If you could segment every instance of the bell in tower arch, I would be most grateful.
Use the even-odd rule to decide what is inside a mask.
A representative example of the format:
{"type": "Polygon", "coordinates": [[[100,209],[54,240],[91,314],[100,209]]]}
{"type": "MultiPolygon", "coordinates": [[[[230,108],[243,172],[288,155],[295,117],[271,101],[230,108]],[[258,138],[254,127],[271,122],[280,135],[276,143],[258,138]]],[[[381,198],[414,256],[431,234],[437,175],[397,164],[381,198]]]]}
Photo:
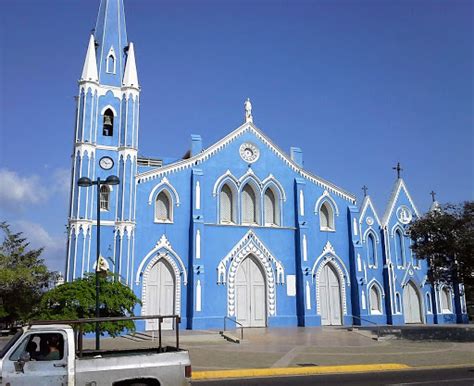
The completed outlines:
{"type": "Polygon", "coordinates": [[[103,119],[103,135],[106,136],[113,136],[113,112],[109,109],[107,109],[104,114],[103,119]]]}

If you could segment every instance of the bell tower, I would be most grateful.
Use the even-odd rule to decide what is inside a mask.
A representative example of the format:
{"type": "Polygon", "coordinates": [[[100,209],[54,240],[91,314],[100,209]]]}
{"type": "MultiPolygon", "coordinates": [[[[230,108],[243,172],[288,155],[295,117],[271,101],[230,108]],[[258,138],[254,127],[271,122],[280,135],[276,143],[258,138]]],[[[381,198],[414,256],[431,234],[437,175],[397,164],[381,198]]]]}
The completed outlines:
{"type": "Polygon", "coordinates": [[[110,270],[118,274],[121,282],[131,284],[131,269],[135,231],[135,178],[137,167],[139,100],[140,94],[133,42],[128,42],[126,29],[123,0],[101,0],[98,16],[95,28],[90,36],[79,86],[76,111],[74,144],[72,158],[72,166],[70,204],[68,227],[68,241],[66,279],[70,281],[88,272],[93,272],[95,268],[95,239],[97,223],[96,215],[97,205],[100,205],[101,217],[101,254],[108,262],[110,270]],[[96,201],[96,185],[86,188],[78,187],[77,182],[80,177],[105,180],[109,175],[117,175],[120,180],[119,185],[101,187],[99,204],[96,201]]]}

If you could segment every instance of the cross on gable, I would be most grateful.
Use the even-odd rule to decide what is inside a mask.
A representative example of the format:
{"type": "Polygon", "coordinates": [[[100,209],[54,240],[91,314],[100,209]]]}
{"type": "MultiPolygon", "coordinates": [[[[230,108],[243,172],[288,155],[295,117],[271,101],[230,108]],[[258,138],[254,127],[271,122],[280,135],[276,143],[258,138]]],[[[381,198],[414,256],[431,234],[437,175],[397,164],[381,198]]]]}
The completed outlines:
{"type": "Polygon", "coordinates": [[[435,198],[436,194],[433,190],[430,192],[430,194],[432,197],[432,201],[435,202],[435,198]]]}
{"type": "Polygon", "coordinates": [[[368,196],[367,195],[367,192],[368,188],[365,184],[362,188],[362,189],[364,192],[364,197],[368,196]]]}
{"type": "Polygon", "coordinates": [[[400,172],[403,171],[403,170],[400,165],[400,162],[398,162],[396,167],[392,167],[392,169],[397,171],[397,178],[400,179],[400,172]]]}

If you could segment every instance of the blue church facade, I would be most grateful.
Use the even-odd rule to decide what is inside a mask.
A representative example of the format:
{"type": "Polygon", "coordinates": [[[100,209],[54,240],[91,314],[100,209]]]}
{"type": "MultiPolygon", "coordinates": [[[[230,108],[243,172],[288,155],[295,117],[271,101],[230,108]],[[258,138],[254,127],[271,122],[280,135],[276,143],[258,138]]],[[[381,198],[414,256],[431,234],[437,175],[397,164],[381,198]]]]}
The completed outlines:
{"type": "MultiPolygon", "coordinates": [[[[73,159],[66,280],[71,281],[95,269],[96,218],[97,204],[101,213],[101,253],[110,268],[143,302],[135,311],[137,315],[178,314],[188,329],[220,328],[226,315],[249,327],[344,325],[360,324],[451,323],[467,321],[466,308],[462,285],[442,283],[432,286],[427,280],[427,262],[412,255],[406,230],[412,220],[420,216],[403,179],[397,178],[384,217],[379,217],[368,195],[359,205],[354,195],[304,169],[302,151],[295,147],[287,155],[253,123],[251,101],[245,101],[244,123],[216,143],[204,149],[200,135],[192,135],[190,152],[182,159],[169,164],[158,158],[142,158],[138,156],[138,140],[140,93],[133,43],[127,41],[123,0],[101,0],[96,28],[90,38],[79,86],[73,159]],[[95,199],[97,186],[82,188],[76,183],[80,177],[105,180],[109,175],[118,175],[119,185],[101,185],[99,202],[95,199]]],[[[142,328],[154,329],[154,322],[148,322],[142,328]]]]}

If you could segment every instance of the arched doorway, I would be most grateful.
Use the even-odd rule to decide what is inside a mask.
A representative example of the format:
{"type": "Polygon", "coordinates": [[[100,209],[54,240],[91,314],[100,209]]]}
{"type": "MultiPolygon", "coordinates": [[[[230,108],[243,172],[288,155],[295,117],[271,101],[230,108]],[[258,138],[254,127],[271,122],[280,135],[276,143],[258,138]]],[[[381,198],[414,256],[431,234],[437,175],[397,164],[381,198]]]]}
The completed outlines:
{"type": "Polygon", "coordinates": [[[251,255],[242,261],[237,270],[235,279],[236,303],[236,311],[237,321],[246,327],[266,327],[266,286],[265,277],[260,265],[257,261],[254,256],[251,255]]]}
{"type": "MultiPolygon", "coordinates": [[[[147,315],[173,315],[175,312],[175,282],[173,269],[165,259],[159,259],[153,266],[149,272],[146,284],[146,301],[147,307],[146,311],[147,315]]],[[[148,320],[146,324],[146,330],[158,330],[158,321],[154,320],[148,320]]],[[[162,329],[173,329],[173,319],[164,319],[162,325],[162,329]]]]}
{"type": "Polygon", "coordinates": [[[321,325],[342,325],[341,291],[339,278],[335,270],[331,264],[326,264],[323,268],[319,277],[319,296],[321,315],[321,325]]]}
{"type": "Polygon", "coordinates": [[[403,290],[403,305],[404,319],[407,324],[423,323],[421,311],[421,304],[419,295],[417,290],[414,284],[410,281],[406,285],[403,290]]]}

